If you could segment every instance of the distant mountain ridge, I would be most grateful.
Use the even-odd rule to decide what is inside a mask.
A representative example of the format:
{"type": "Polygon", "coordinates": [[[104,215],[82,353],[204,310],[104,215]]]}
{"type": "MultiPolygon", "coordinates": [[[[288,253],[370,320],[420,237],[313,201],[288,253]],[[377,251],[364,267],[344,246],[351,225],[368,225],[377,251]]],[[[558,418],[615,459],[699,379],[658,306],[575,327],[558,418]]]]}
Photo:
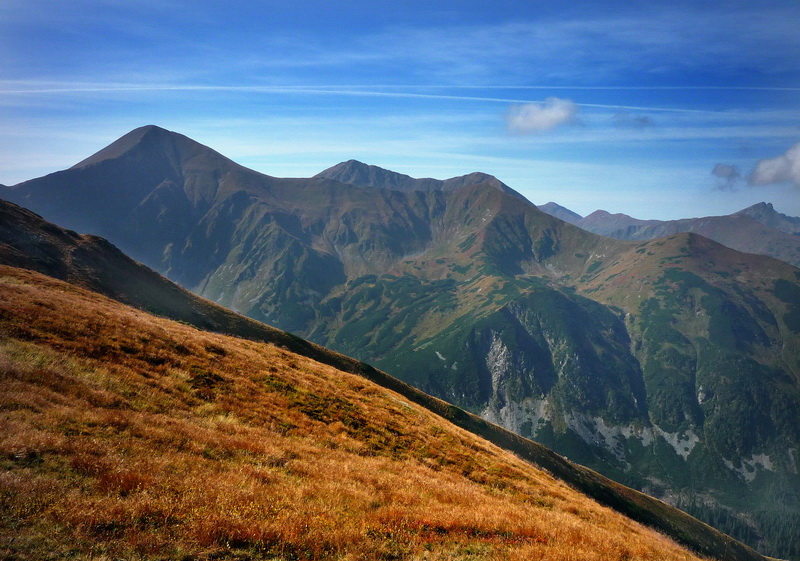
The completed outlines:
{"type": "Polygon", "coordinates": [[[778,537],[800,523],[800,481],[791,450],[800,448],[800,272],[775,259],[735,252],[690,232],[639,243],[598,236],[557,219],[496,185],[492,177],[474,173],[448,187],[413,190],[414,181],[377,169],[354,175],[365,166],[353,162],[339,169],[343,180],[324,177],[281,179],[248,170],[185,137],[149,127],[78,167],[2,190],[1,195],[74,229],[99,233],[170,278],[216,302],[392,372],[417,387],[546,444],[570,458],[697,513],[767,551],[784,556],[795,555],[778,537]]]}
{"type": "MultiPolygon", "coordinates": [[[[640,220],[621,213],[616,213],[612,214],[602,210],[597,210],[578,221],[576,225],[594,233],[611,237],[615,237],[614,233],[625,230],[646,227],[658,223],[658,221],[652,220],[640,220]]],[[[679,233],[676,231],[669,234],[679,233]]]]}
{"type": "MultiPolygon", "coordinates": [[[[772,204],[762,202],[730,215],[662,221],[658,220],[640,220],[621,213],[612,214],[602,210],[598,210],[585,217],[568,222],[594,233],[622,240],[648,240],[684,232],[697,233],[737,250],[771,256],[796,266],[800,266],[800,218],[790,217],[774,210],[772,204]]],[[[540,209],[564,220],[564,211],[571,212],[563,207],[556,208],[543,205],[540,209]]]]}
{"type": "Polygon", "coordinates": [[[474,172],[466,175],[443,180],[428,178],[415,178],[354,160],[348,160],[325,170],[313,177],[331,179],[354,185],[404,191],[450,191],[471,185],[486,184],[521,199],[526,200],[523,196],[506,185],[493,176],[479,172],[474,172]]]}

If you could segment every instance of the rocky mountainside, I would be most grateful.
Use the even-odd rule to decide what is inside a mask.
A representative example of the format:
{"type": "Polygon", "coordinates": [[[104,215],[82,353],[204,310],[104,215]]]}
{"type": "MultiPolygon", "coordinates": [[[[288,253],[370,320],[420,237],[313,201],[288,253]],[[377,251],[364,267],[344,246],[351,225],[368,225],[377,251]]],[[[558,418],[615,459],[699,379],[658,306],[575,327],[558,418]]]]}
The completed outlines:
{"type": "Polygon", "coordinates": [[[104,240],[64,230],[13,204],[1,202],[0,243],[0,321],[4,416],[0,452],[3,474],[0,478],[0,552],[13,558],[72,557],[86,549],[107,555],[167,559],[191,556],[273,558],[277,555],[335,559],[346,553],[369,559],[426,550],[444,555],[464,547],[505,558],[582,551],[585,559],[632,555],[642,559],[695,559],[662,536],[622,518],[601,504],[668,535],[707,558],[759,561],[760,555],[670,506],[617,484],[536,444],[422,392],[366,365],[235,314],[191,294],[128,258],[104,240]],[[433,489],[456,489],[461,501],[424,496],[433,489]],[[154,309],[178,322],[147,314],[144,309],[154,309]],[[188,322],[209,326],[214,332],[199,330],[188,322]],[[576,524],[576,534],[556,530],[576,524]]]}
{"type": "Polygon", "coordinates": [[[414,184],[391,173],[352,163],[342,164],[338,178],[280,179],[249,171],[185,137],[153,126],[132,133],[74,168],[4,190],[2,195],[73,228],[103,234],[141,260],[193,291],[229,307],[375,365],[428,392],[466,408],[606,474],[686,508],[768,552],[785,557],[800,554],[784,535],[800,525],[800,484],[795,457],[800,447],[800,270],[777,260],[739,253],[690,233],[644,242],[622,241],[595,235],[541,212],[488,176],[472,174],[420,190],[387,189],[384,185],[414,184]]]}
{"type": "MultiPolygon", "coordinates": [[[[611,214],[600,209],[583,218],[568,221],[594,233],[622,240],[648,240],[686,232],[696,233],[739,251],[771,256],[796,266],[800,265],[800,219],[776,212],[771,203],[760,203],[729,215],[664,221],[654,220],[640,220],[621,213],[611,214]]],[[[564,211],[572,212],[567,209],[554,209],[545,205],[540,209],[564,220],[564,211]]]]}

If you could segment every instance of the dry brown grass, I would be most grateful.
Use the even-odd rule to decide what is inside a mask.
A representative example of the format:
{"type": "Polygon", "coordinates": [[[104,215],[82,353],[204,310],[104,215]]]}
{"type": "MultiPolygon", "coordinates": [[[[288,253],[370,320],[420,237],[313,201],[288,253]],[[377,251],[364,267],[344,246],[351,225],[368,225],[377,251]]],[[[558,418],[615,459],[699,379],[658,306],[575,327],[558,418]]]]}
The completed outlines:
{"type": "Polygon", "coordinates": [[[131,309],[100,296],[34,273],[3,267],[0,273],[0,551],[5,558],[161,559],[238,558],[291,559],[534,559],[559,561],[697,559],[671,541],[590,500],[532,466],[381,387],[273,346],[204,332],[131,309]]]}

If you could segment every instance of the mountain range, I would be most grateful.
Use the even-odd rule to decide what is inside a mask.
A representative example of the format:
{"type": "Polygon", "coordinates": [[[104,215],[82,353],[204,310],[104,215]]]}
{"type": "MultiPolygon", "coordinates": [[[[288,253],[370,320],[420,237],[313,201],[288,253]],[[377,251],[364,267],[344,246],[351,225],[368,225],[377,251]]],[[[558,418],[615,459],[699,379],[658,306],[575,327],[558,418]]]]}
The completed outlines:
{"type": "Polygon", "coordinates": [[[615,479],[676,504],[772,555],[798,556],[797,541],[787,538],[800,524],[800,484],[795,457],[800,445],[800,270],[773,258],[737,252],[691,232],[643,242],[618,240],[594,234],[546,214],[497,179],[478,173],[443,181],[414,179],[350,160],[308,179],[281,179],[254,172],[181,135],[151,126],[137,129],[72,168],[0,190],[0,195],[71,229],[101,235],[135,258],[198,294],[230,308],[376,366],[425,391],[544,444],[615,479]]]}
{"type": "Polygon", "coordinates": [[[598,210],[585,217],[555,203],[551,202],[538,207],[545,212],[594,233],[622,240],[648,240],[685,232],[696,233],[739,251],[771,256],[796,266],[800,266],[800,218],[788,216],[776,211],[771,203],[762,202],[729,215],[664,221],[656,220],[640,220],[621,213],[612,214],[603,210],[598,210]]]}
{"type": "Polygon", "coordinates": [[[544,447],[425,394],[374,368],[238,315],[190,293],[129,258],[103,239],[62,229],[11,203],[0,202],[0,376],[3,380],[0,497],[0,550],[6,558],[74,558],[77,553],[146,559],[295,558],[340,558],[343,554],[378,560],[427,554],[476,558],[580,555],[588,560],[630,555],[644,560],[698,559],[654,529],[707,558],[759,561],[764,557],[676,509],[569,462],[544,447]]]}

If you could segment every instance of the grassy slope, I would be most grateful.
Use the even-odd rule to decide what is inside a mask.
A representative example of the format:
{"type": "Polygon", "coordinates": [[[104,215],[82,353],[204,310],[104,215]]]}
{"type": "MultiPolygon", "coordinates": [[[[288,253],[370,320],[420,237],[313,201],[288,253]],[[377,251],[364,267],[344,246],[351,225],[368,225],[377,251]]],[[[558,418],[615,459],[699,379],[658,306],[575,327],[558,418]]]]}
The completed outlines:
{"type": "Polygon", "coordinates": [[[457,427],[394,392],[270,344],[204,332],[127,307],[99,295],[28,271],[2,266],[1,348],[0,441],[0,541],[5,558],[233,558],[237,556],[295,558],[658,559],[695,559],[665,538],[594,502],[521,459],[457,427]]]}

